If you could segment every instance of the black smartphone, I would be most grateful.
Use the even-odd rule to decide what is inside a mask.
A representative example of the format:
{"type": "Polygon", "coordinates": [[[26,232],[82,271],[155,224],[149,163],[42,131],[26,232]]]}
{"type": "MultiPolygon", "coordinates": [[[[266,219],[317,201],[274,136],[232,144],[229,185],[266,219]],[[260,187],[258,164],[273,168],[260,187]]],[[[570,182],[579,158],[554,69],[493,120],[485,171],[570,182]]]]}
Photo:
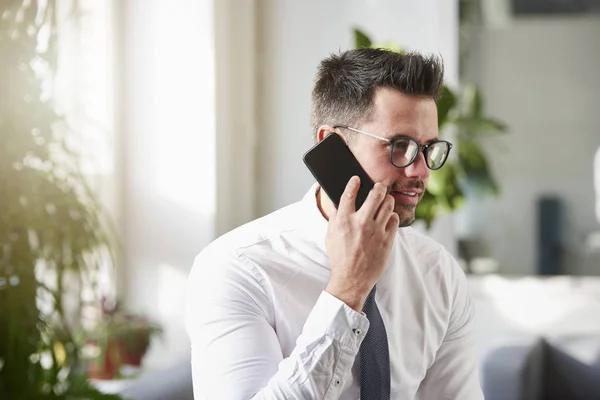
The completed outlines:
{"type": "Polygon", "coordinates": [[[336,208],[338,208],[341,197],[351,177],[355,175],[359,176],[360,180],[360,187],[356,199],[355,205],[357,210],[362,206],[374,184],[350,150],[343,139],[338,134],[332,133],[315,145],[304,154],[303,161],[322,188],[334,204],[336,208]]]}

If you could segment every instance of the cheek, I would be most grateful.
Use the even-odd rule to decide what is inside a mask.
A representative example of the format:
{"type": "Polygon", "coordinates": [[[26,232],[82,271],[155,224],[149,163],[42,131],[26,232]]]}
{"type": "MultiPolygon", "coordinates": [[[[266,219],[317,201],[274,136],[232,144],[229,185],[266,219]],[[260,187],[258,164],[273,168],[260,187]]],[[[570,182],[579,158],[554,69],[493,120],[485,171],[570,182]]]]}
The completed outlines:
{"type": "Polygon", "coordinates": [[[389,186],[402,175],[402,171],[394,167],[389,160],[389,154],[380,151],[378,152],[368,152],[364,151],[359,154],[356,154],[358,160],[372,180],[376,182],[381,182],[389,186]]]}

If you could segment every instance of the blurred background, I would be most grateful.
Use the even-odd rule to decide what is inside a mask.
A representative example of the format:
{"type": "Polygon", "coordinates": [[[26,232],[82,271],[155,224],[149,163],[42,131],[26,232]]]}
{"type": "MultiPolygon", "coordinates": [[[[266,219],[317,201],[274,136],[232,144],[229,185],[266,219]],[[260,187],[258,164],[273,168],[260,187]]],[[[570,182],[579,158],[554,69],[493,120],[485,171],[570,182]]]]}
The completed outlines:
{"type": "Polygon", "coordinates": [[[600,398],[600,389],[592,376],[600,376],[600,199],[600,44],[600,3],[596,0],[226,0],[36,0],[0,0],[0,379],[0,397],[15,399],[73,394],[79,398],[107,398],[111,392],[138,399],[190,399],[189,342],[183,325],[186,279],[196,253],[221,234],[301,198],[313,182],[301,156],[313,145],[310,127],[310,95],[318,61],[333,52],[364,46],[438,53],[446,66],[446,85],[440,115],[440,132],[458,145],[450,163],[434,176],[415,227],[441,242],[462,262],[478,309],[476,329],[483,385],[487,399],[547,399],[548,381],[566,398],[600,398]]]}

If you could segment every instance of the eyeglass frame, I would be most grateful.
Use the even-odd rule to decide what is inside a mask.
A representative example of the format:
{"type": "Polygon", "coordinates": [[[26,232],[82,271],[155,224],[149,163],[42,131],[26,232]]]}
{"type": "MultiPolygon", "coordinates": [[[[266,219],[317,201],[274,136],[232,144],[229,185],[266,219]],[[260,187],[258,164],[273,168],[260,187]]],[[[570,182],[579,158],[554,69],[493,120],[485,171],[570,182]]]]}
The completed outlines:
{"type": "Polygon", "coordinates": [[[391,139],[380,136],[354,128],[344,125],[338,125],[333,126],[334,129],[342,128],[345,129],[368,136],[375,139],[386,142],[390,145],[390,163],[397,168],[406,168],[415,162],[421,152],[423,153],[426,166],[431,170],[437,170],[441,169],[448,159],[451,150],[453,146],[453,144],[447,140],[437,139],[430,143],[426,144],[421,144],[412,137],[404,135],[397,136],[391,139]],[[419,149],[407,165],[401,167],[396,165],[393,161],[393,151],[395,142],[400,140],[408,140],[416,143],[419,149]],[[429,147],[438,142],[446,143],[448,147],[448,153],[443,163],[439,167],[434,169],[430,167],[428,160],[427,153],[429,151],[429,147]]]}

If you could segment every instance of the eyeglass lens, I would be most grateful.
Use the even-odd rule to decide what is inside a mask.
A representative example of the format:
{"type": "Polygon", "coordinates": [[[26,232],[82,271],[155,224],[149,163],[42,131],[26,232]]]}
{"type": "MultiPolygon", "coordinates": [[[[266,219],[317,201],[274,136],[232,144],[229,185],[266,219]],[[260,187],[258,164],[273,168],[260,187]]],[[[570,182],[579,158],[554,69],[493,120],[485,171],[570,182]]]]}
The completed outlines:
{"type": "MultiPolygon", "coordinates": [[[[420,147],[418,143],[414,140],[401,138],[396,140],[393,145],[392,154],[392,163],[398,167],[404,167],[410,164],[418,154],[420,147]]],[[[433,169],[437,169],[441,167],[445,161],[448,155],[449,147],[446,142],[435,142],[430,145],[426,151],[426,161],[429,168],[433,169]]]]}

